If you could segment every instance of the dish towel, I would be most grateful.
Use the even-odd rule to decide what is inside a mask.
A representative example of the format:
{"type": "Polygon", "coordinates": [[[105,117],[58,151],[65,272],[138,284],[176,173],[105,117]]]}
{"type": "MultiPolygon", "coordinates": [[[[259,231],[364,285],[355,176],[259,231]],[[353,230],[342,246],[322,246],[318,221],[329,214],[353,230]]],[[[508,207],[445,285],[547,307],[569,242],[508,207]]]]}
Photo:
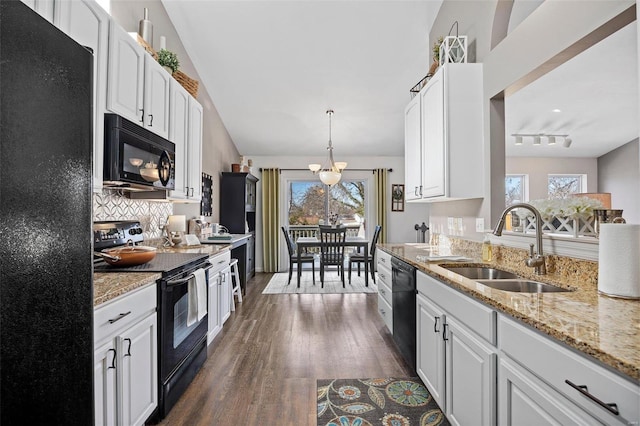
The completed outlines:
{"type": "Polygon", "coordinates": [[[194,270],[193,276],[188,283],[188,301],[187,322],[187,326],[190,326],[196,322],[201,320],[207,313],[207,290],[206,273],[203,269],[194,270]]]}
{"type": "Polygon", "coordinates": [[[197,306],[197,320],[200,321],[207,313],[207,290],[206,273],[204,269],[199,269],[194,272],[194,277],[196,284],[197,306]]]}

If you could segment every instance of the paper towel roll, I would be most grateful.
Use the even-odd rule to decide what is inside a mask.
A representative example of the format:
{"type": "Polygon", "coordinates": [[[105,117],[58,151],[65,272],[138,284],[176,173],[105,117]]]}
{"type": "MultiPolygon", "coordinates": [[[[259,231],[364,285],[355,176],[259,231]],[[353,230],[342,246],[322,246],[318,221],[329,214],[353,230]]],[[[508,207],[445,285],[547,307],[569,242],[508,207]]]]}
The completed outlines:
{"type": "Polygon", "coordinates": [[[599,248],[598,291],[604,294],[627,298],[640,298],[640,224],[614,224],[604,223],[600,225],[599,248]]]}

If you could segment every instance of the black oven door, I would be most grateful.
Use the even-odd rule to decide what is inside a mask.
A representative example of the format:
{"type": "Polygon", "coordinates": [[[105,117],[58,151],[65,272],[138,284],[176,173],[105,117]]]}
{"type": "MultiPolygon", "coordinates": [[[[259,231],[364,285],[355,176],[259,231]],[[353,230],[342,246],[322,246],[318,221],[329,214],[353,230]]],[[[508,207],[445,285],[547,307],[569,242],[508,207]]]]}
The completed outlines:
{"type": "MultiPolygon", "coordinates": [[[[178,276],[160,280],[158,288],[160,293],[159,298],[160,311],[159,320],[159,347],[160,381],[165,382],[189,356],[196,346],[206,339],[208,324],[208,315],[190,325],[187,325],[188,307],[188,283],[192,272],[186,272],[178,276]]],[[[206,271],[207,282],[209,278],[206,271]]]]}

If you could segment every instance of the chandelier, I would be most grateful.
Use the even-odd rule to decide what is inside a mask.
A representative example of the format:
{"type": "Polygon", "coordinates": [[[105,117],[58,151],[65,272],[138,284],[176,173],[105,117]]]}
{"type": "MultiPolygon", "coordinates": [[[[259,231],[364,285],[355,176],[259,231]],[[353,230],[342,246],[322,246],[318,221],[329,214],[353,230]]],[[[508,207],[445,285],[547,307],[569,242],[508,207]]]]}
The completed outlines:
{"type": "Polygon", "coordinates": [[[328,156],[328,161],[325,166],[315,163],[308,165],[309,169],[315,174],[317,173],[321,181],[328,186],[334,185],[340,181],[342,171],[347,167],[347,162],[335,162],[333,156],[333,149],[331,137],[331,118],[334,113],[334,111],[329,108],[326,112],[329,117],[329,140],[327,149],[329,153],[328,156]]]}

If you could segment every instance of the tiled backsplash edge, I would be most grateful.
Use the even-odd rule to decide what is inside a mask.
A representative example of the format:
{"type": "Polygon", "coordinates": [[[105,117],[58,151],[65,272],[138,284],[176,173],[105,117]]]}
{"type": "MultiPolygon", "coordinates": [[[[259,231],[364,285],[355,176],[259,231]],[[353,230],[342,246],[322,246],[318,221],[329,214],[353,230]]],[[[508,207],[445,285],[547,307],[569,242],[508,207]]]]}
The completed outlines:
{"type": "MultiPolygon", "coordinates": [[[[577,279],[588,285],[597,286],[598,270],[598,262],[556,255],[547,255],[546,260],[547,273],[556,274],[563,278],[577,279]]],[[[524,264],[529,255],[527,250],[503,246],[492,245],[492,261],[504,263],[510,268],[526,275],[531,273],[531,269],[524,264]]],[[[465,252],[472,257],[481,257],[482,243],[449,236],[452,250],[465,252]]]]}
{"type": "Polygon", "coordinates": [[[144,200],[133,200],[128,198],[118,190],[103,189],[101,193],[93,193],[93,221],[99,221],[122,220],[138,220],[143,228],[145,241],[155,239],[162,238],[160,226],[166,222],[168,216],[173,214],[173,204],[166,202],[155,202],[144,200]]]}

